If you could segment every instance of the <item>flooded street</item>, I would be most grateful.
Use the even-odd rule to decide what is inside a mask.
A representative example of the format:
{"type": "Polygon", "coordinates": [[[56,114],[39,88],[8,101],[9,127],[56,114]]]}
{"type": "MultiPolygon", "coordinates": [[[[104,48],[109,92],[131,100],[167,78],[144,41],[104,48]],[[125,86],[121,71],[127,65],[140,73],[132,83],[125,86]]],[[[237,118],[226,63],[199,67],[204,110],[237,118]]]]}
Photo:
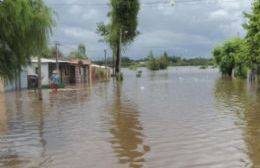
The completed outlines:
{"type": "Polygon", "coordinates": [[[201,70],[197,68],[185,67],[179,67],[157,72],[143,71],[142,78],[136,78],[136,72],[124,69],[124,83],[118,84],[113,81],[96,83],[88,87],[83,86],[53,93],[47,90],[43,91],[43,101],[39,102],[33,91],[24,91],[20,93],[12,93],[0,94],[0,168],[75,168],[104,168],[108,167],[115,168],[139,168],[143,167],[160,168],[207,168],[260,167],[260,89],[253,85],[249,86],[246,81],[233,80],[221,78],[217,70],[213,69],[201,70]]]}

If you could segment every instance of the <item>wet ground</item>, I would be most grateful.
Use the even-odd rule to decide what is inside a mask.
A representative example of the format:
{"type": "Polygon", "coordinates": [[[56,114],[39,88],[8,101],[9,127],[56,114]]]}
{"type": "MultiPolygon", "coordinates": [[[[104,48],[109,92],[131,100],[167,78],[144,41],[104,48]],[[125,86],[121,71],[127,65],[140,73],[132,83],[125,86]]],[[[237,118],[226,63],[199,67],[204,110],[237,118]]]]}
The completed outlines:
{"type": "Polygon", "coordinates": [[[192,168],[196,167],[215,168],[260,167],[260,91],[257,85],[250,85],[246,81],[225,79],[221,78],[217,70],[213,69],[201,70],[197,68],[179,67],[153,73],[144,69],[142,78],[136,78],[136,72],[124,70],[125,78],[123,83],[119,84],[111,80],[107,82],[94,83],[90,86],[70,87],[70,89],[52,93],[46,89],[43,93],[43,101],[39,102],[34,92],[30,91],[24,91],[20,93],[12,93],[0,94],[0,168],[80,168],[91,167],[104,168],[108,167],[119,168],[129,167],[134,168],[148,167],[155,168],[192,168]]]}

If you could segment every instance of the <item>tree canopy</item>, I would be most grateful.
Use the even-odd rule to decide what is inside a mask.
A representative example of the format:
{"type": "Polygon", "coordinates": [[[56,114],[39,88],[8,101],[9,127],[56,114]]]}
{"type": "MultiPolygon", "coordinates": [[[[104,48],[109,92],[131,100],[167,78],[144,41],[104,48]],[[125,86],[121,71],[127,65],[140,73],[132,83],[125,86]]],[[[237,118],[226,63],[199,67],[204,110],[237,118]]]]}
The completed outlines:
{"type": "Polygon", "coordinates": [[[244,29],[247,30],[247,34],[245,38],[247,42],[249,49],[249,59],[248,59],[251,66],[254,66],[254,64],[260,64],[260,2],[259,0],[255,0],[252,7],[252,13],[244,13],[245,17],[249,20],[248,21],[246,24],[243,24],[244,29]]]}
{"type": "Polygon", "coordinates": [[[86,52],[86,48],[84,44],[79,44],[78,47],[78,49],[74,51],[72,51],[69,55],[70,58],[83,59],[87,59],[88,58],[86,52]]]}
{"type": "Polygon", "coordinates": [[[110,46],[113,51],[113,52],[116,57],[116,68],[115,66],[116,73],[120,73],[120,64],[121,60],[120,59],[121,45],[126,46],[124,45],[130,44],[139,33],[137,30],[138,22],[138,18],[137,18],[140,6],[139,1],[140,0],[110,0],[110,13],[109,11],[108,16],[110,19],[110,23],[106,25],[103,23],[99,23],[97,27],[97,31],[100,35],[104,37],[104,41],[106,41],[110,46]]]}
{"type": "Polygon", "coordinates": [[[220,46],[216,47],[212,52],[215,59],[215,62],[220,66],[220,70],[222,73],[223,74],[231,76],[234,69],[237,68],[238,72],[237,73],[241,76],[245,75],[241,72],[243,70],[243,66],[247,65],[246,64],[247,56],[245,48],[246,48],[246,43],[244,39],[236,38],[235,38],[225,42],[225,43],[220,46]]]}
{"type": "Polygon", "coordinates": [[[247,32],[245,38],[241,39],[237,38],[226,41],[223,45],[216,47],[212,52],[216,63],[220,66],[220,70],[223,74],[232,75],[232,71],[235,70],[235,75],[241,77],[247,77],[247,69],[251,69],[250,78],[248,79],[252,80],[255,78],[255,74],[257,71],[260,72],[260,0],[255,0],[252,6],[252,13],[244,13],[245,18],[248,18],[247,23],[242,25],[247,32]]]}
{"type": "Polygon", "coordinates": [[[155,58],[153,53],[154,52],[150,51],[147,57],[147,68],[154,71],[162,69],[167,69],[168,65],[169,67],[170,61],[169,57],[166,51],[165,53],[164,51],[163,55],[162,55],[159,57],[155,58]]]}
{"type": "Polygon", "coordinates": [[[4,0],[0,5],[0,21],[1,19],[0,29],[0,77],[6,79],[12,80],[15,78],[16,74],[23,66],[27,65],[30,61],[30,56],[41,54],[42,50],[47,47],[48,38],[51,33],[52,27],[54,23],[52,11],[44,4],[43,0],[4,0]]]}
{"type": "Polygon", "coordinates": [[[54,48],[56,47],[52,47],[50,48],[46,48],[43,50],[42,57],[45,58],[56,58],[56,53],[58,55],[58,59],[63,59],[64,58],[64,54],[58,49],[54,48]]]}

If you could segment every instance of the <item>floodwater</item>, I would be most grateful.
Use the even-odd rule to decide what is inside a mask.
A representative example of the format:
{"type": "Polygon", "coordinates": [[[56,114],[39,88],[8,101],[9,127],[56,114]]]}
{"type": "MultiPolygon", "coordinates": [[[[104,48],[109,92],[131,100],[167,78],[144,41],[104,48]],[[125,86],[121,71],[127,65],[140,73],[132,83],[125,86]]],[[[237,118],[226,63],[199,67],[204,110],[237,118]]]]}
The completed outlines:
{"type": "Polygon", "coordinates": [[[39,102],[34,92],[8,93],[0,95],[0,168],[137,168],[216,168],[260,167],[260,89],[254,84],[249,84],[245,81],[225,79],[221,78],[217,70],[213,69],[201,70],[197,68],[185,67],[179,67],[157,72],[143,71],[142,78],[136,78],[136,72],[125,70],[125,79],[123,83],[118,84],[112,80],[108,82],[93,83],[91,87],[80,86],[55,93],[45,90],[43,94],[43,101],[39,102]]]}

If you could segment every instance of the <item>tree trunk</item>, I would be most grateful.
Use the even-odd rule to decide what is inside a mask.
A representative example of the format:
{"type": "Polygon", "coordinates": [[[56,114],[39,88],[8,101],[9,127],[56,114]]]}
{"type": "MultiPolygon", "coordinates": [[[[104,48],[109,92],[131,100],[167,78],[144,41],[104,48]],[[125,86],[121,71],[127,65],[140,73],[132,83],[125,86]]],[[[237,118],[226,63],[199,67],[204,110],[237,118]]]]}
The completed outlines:
{"type": "Polygon", "coordinates": [[[18,91],[21,91],[21,68],[19,68],[18,71],[18,91]]]}
{"type": "Polygon", "coordinates": [[[116,75],[119,75],[120,71],[120,70],[120,43],[118,40],[116,48],[116,54],[115,52],[116,56],[115,71],[116,75]]]}
{"type": "Polygon", "coordinates": [[[249,81],[252,82],[254,81],[256,77],[256,73],[255,70],[251,69],[249,75],[249,81]]]}
{"type": "Polygon", "coordinates": [[[15,87],[16,91],[21,91],[21,72],[20,68],[18,68],[15,73],[15,87]]]}
{"type": "Polygon", "coordinates": [[[113,46],[112,53],[113,51],[112,55],[113,53],[112,60],[112,77],[116,76],[115,75],[115,49],[113,46]]]}
{"type": "Polygon", "coordinates": [[[38,56],[38,99],[41,100],[42,100],[42,89],[41,74],[41,58],[42,57],[38,56]]]}
{"type": "Polygon", "coordinates": [[[18,77],[17,73],[18,75],[18,70],[16,70],[15,73],[15,82],[14,80],[15,84],[15,90],[18,91],[18,77]]]}

